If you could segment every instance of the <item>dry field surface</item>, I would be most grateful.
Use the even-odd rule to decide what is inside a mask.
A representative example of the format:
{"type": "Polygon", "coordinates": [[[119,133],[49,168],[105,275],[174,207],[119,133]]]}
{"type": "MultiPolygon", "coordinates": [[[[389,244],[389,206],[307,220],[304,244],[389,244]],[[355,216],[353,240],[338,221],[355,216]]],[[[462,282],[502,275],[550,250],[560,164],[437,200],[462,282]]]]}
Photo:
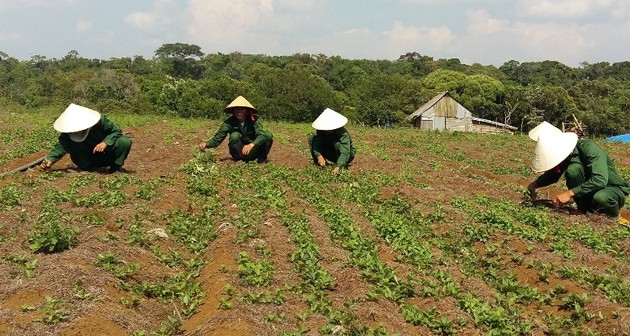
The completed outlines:
{"type": "MultiPolygon", "coordinates": [[[[267,122],[266,126],[274,133],[274,145],[267,164],[232,162],[226,144],[202,154],[194,148],[213,134],[220,122],[143,116],[110,115],[134,141],[124,175],[74,171],[68,157],[57,163],[49,173],[35,169],[0,178],[0,335],[435,335],[446,334],[471,335],[627,335],[630,328],[630,230],[603,216],[577,213],[569,207],[551,209],[523,203],[525,187],[535,176],[528,167],[535,144],[524,135],[487,135],[456,133],[431,133],[408,129],[371,129],[349,126],[358,154],[350,169],[337,176],[311,165],[306,140],[310,125],[267,122]]],[[[57,137],[51,126],[54,117],[44,112],[29,115],[0,112],[0,173],[44,156],[57,137]]],[[[630,146],[597,141],[614,159],[622,175],[630,179],[630,146]]],[[[560,183],[540,191],[544,196],[559,191],[564,186],[560,183]]],[[[622,213],[630,216],[627,204],[622,213]]]]}

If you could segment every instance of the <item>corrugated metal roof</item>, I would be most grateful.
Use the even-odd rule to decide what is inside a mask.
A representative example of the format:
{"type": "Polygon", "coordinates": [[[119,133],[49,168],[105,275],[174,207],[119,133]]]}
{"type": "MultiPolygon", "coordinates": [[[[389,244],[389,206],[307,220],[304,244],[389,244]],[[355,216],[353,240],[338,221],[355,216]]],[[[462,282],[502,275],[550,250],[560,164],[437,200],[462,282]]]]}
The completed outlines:
{"type": "Polygon", "coordinates": [[[441,99],[446,95],[448,94],[448,90],[440,93],[423,105],[418,109],[407,117],[407,121],[411,122],[415,119],[420,116],[429,109],[433,106],[441,99]]]}
{"type": "Polygon", "coordinates": [[[512,130],[515,130],[519,129],[517,127],[506,124],[493,121],[486,119],[476,117],[472,117],[473,121],[483,122],[484,123],[489,124],[500,127],[505,128],[512,130]]]}

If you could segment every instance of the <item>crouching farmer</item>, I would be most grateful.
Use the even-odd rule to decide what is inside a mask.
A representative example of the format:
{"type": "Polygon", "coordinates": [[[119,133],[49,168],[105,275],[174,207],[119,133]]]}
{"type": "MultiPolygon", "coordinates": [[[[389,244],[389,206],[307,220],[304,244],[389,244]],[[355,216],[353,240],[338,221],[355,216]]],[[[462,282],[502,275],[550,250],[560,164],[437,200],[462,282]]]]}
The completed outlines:
{"type": "Polygon", "coordinates": [[[533,194],[535,189],[556,183],[564,175],[568,190],[555,196],[554,201],[558,206],[574,200],[578,209],[583,212],[599,212],[617,220],[621,224],[627,225],[627,220],[620,216],[620,209],[625,205],[625,199],[630,192],[630,186],[617,172],[609,156],[592,140],[584,139],[579,139],[577,134],[570,132],[562,132],[558,129],[551,128],[536,135],[537,144],[531,168],[536,172],[544,173],[528,185],[528,190],[533,194]]]}
{"type": "Polygon", "coordinates": [[[231,157],[236,161],[243,161],[247,162],[255,160],[259,163],[267,163],[268,155],[273,144],[273,136],[271,132],[266,130],[256,114],[257,110],[243,97],[239,96],[225,108],[225,113],[232,113],[232,115],[223,122],[215,135],[209,141],[200,143],[198,146],[199,150],[203,151],[207,148],[215,148],[219,146],[225,138],[229,136],[228,146],[231,157]]]}
{"type": "Polygon", "coordinates": [[[107,172],[111,173],[123,171],[123,166],[132,146],[131,140],[123,134],[119,127],[99,112],[71,103],[53,124],[54,129],[61,133],[57,143],[41,163],[41,168],[47,170],[56,162],[60,160],[65,154],[70,154],[71,161],[81,170],[90,170],[107,166],[107,172]]]}
{"type": "Polygon", "coordinates": [[[332,109],[326,108],[312,124],[312,127],[316,129],[316,134],[312,134],[308,136],[308,142],[313,162],[320,167],[325,167],[330,161],[334,167],[331,173],[335,174],[339,172],[341,168],[347,168],[354,158],[356,151],[354,147],[349,133],[345,128],[348,119],[332,109]]]}

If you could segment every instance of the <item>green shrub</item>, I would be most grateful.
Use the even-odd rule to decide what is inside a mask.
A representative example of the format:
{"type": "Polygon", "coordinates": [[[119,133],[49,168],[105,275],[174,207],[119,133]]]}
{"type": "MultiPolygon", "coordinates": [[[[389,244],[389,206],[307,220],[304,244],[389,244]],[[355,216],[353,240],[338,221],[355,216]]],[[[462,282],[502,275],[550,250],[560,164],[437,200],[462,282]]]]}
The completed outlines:
{"type": "Polygon", "coordinates": [[[10,184],[6,186],[1,188],[0,189],[0,208],[7,210],[10,210],[14,207],[20,204],[24,197],[23,193],[16,184],[10,184]]]}
{"type": "Polygon", "coordinates": [[[42,225],[38,225],[29,237],[30,248],[33,252],[54,253],[68,250],[76,245],[78,230],[77,228],[70,228],[62,226],[58,222],[54,221],[42,225]]]}

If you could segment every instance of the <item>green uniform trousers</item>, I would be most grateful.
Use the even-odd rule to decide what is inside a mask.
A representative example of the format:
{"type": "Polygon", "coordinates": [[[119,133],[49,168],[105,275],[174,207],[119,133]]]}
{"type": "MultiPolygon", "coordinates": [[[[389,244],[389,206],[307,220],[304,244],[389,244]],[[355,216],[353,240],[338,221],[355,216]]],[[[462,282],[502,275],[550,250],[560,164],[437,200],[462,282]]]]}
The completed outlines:
{"type": "Polygon", "coordinates": [[[132,141],[127,136],[123,135],[117,139],[113,145],[107,146],[104,152],[100,153],[93,153],[94,146],[85,142],[77,143],[73,143],[71,148],[69,150],[70,157],[73,163],[76,164],[79,169],[84,170],[99,167],[106,167],[114,165],[123,166],[126,159],[131,149],[132,141]]]}
{"type": "Polygon", "coordinates": [[[338,160],[342,155],[342,143],[339,141],[334,142],[326,141],[316,141],[318,137],[322,137],[315,134],[310,134],[312,135],[308,135],[308,142],[311,155],[314,163],[316,164],[318,163],[317,159],[319,154],[320,154],[328,161],[338,164],[340,167],[345,168],[353,161],[354,157],[354,151],[350,148],[346,149],[345,152],[346,159],[342,160],[343,161],[340,166],[338,160]]]}
{"type": "Polygon", "coordinates": [[[249,141],[245,141],[241,133],[237,131],[230,133],[229,138],[228,146],[230,154],[234,160],[240,161],[241,160],[247,162],[255,160],[259,163],[266,163],[268,155],[273,144],[273,139],[269,137],[265,139],[263,143],[259,145],[255,145],[246,156],[242,154],[242,150],[245,145],[250,143],[249,141]]]}
{"type": "MultiPolygon", "coordinates": [[[[602,189],[584,195],[579,197],[574,197],[574,200],[579,210],[586,212],[601,212],[611,217],[618,217],[620,208],[624,206],[626,196],[620,187],[614,186],[607,186],[602,189]]],[[[578,163],[571,163],[567,168],[565,175],[567,187],[571,189],[583,184],[586,180],[584,168],[582,164],[578,163]]]]}

